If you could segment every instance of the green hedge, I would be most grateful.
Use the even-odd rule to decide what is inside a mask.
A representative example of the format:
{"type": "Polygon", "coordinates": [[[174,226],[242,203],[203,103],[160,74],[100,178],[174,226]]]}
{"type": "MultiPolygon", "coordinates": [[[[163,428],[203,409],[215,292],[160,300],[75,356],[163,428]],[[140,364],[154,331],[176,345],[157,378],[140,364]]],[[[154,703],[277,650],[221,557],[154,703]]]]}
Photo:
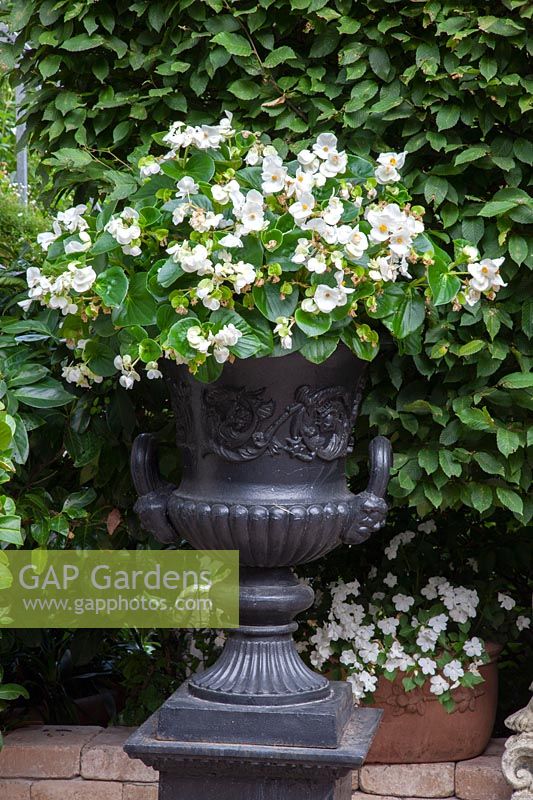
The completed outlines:
{"type": "Polygon", "coordinates": [[[529,371],[532,356],[533,308],[531,289],[533,203],[526,192],[533,152],[531,140],[531,78],[527,61],[531,6],[526,0],[501,0],[490,3],[433,1],[327,0],[225,0],[162,2],[18,0],[0,14],[19,33],[14,49],[3,45],[0,58],[14,82],[22,76],[27,89],[28,138],[52,178],[54,194],[80,188],[80,196],[117,180],[116,166],[135,148],[147,147],[152,133],[185,116],[196,121],[216,120],[224,109],[267,130],[282,152],[288,139],[304,141],[321,130],[335,129],[347,146],[375,152],[389,148],[408,150],[406,179],[415,200],[429,206],[436,237],[459,236],[477,242],[485,256],[506,255],[503,277],[509,284],[493,302],[471,312],[437,311],[426,338],[410,337],[402,351],[373,365],[353,472],[365,458],[366,440],[376,429],[391,436],[396,454],[392,493],[398,503],[415,505],[420,513],[465,504],[488,517],[497,506],[509,509],[524,523],[533,515],[527,421],[533,404],[529,371]],[[25,42],[30,44],[16,72],[14,67],[25,42]]]}

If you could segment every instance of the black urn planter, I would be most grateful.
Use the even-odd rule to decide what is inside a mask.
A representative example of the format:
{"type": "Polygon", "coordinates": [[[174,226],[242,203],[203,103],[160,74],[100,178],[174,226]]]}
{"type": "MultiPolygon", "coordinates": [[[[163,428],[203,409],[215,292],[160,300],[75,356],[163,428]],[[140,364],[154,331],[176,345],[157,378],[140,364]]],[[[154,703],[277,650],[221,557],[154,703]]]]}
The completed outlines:
{"type": "MultiPolygon", "coordinates": [[[[391,450],[388,440],[377,436],[370,445],[370,479],[367,489],[356,496],[348,490],[344,462],[351,449],[354,426],[362,396],[366,366],[342,344],[327,361],[317,366],[296,353],[279,358],[248,359],[225,365],[221,376],[214,384],[200,384],[184,366],[169,365],[168,376],[176,425],[176,442],[182,453],[183,477],[177,488],[160,479],[153,436],[138,436],[132,454],[132,471],[139,498],[135,508],[145,528],[166,544],[185,538],[196,549],[238,549],[241,567],[240,628],[231,633],[218,661],[211,668],[190,678],[159,711],[148,738],[167,742],[260,746],[272,750],[308,748],[331,755],[342,750],[347,732],[351,731],[351,765],[358,766],[366,752],[378,720],[371,710],[357,711],[360,727],[354,744],[351,693],[348,684],[330,682],[304,665],[293,644],[294,617],[312,604],[313,591],[294,577],[290,567],[317,559],[340,544],[360,544],[384,524],[387,508],[384,498],[390,472],[391,450]]],[[[148,760],[146,745],[132,739],[127,751],[148,760]]],[[[172,800],[182,795],[167,782],[159,797],[172,800]]],[[[334,781],[347,772],[331,766],[334,781]]]]}

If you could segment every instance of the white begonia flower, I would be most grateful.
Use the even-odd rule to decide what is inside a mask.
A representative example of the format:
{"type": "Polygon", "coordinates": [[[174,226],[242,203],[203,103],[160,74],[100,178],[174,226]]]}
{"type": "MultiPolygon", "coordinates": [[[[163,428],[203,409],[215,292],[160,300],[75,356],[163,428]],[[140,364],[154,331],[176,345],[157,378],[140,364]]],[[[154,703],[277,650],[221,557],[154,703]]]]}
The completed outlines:
{"type": "Polygon", "coordinates": [[[312,248],[312,244],[308,240],[304,238],[300,238],[296,247],[293,255],[291,258],[291,262],[298,264],[304,264],[309,256],[309,254],[312,248]]]}
{"type": "MultiPolygon", "coordinates": [[[[190,273],[196,272],[199,276],[209,275],[213,273],[213,266],[207,248],[201,244],[197,244],[189,252],[185,252],[178,250],[175,251],[178,256],[178,261],[185,272],[190,273]]],[[[167,249],[167,252],[174,251],[173,246],[167,249]]]]}
{"type": "Polygon", "coordinates": [[[466,256],[469,262],[477,262],[479,258],[479,252],[477,248],[473,246],[467,246],[463,247],[461,252],[466,256]]]}
{"type": "Polygon", "coordinates": [[[298,198],[303,194],[310,193],[315,185],[315,179],[313,173],[307,172],[302,168],[298,168],[294,178],[287,176],[285,184],[286,193],[288,197],[292,197],[294,195],[298,198]]]}
{"type": "Polygon", "coordinates": [[[318,284],[313,299],[319,310],[324,313],[330,313],[334,308],[345,305],[347,301],[347,296],[340,287],[335,288],[324,284],[318,284]]]}
{"type": "Polygon", "coordinates": [[[318,311],[318,307],[312,298],[305,298],[301,303],[301,307],[303,311],[310,313],[314,313],[318,311]]]}
{"type": "Polygon", "coordinates": [[[398,579],[396,575],[395,575],[390,572],[388,572],[388,573],[383,580],[383,584],[384,582],[389,588],[393,588],[398,583],[398,579]]]}
{"type": "Polygon", "coordinates": [[[401,176],[397,169],[389,165],[380,165],[374,170],[374,175],[378,184],[385,185],[397,182],[401,180],[401,176]]]}
{"type": "Polygon", "coordinates": [[[236,345],[243,334],[232,322],[223,326],[218,333],[214,334],[214,343],[218,346],[225,346],[230,347],[236,345]]]}
{"type": "Polygon", "coordinates": [[[317,254],[317,256],[309,258],[306,265],[307,269],[312,273],[321,274],[325,272],[327,268],[324,254],[317,254]]]}
{"type": "Polygon", "coordinates": [[[130,245],[123,245],[122,250],[125,255],[129,255],[133,257],[141,256],[142,251],[139,245],[132,244],[130,245]]]}
{"type": "Polygon", "coordinates": [[[348,255],[355,260],[360,259],[368,248],[369,245],[367,236],[359,230],[359,226],[355,226],[352,231],[350,238],[345,244],[345,250],[348,255]]]}
{"type": "Polygon", "coordinates": [[[427,625],[430,627],[438,634],[446,630],[448,623],[448,617],[443,613],[433,617],[428,620],[427,625]]]}
{"type": "Polygon", "coordinates": [[[506,594],[499,592],[497,598],[501,608],[507,611],[511,610],[516,606],[516,602],[513,598],[506,594]]]}
{"type": "Polygon", "coordinates": [[[220,309],[220,299],[211,296],[215,288],[214,282],[210,279],[207,278],[200,281],[196,289],[196,295],[202,302],[204,306],[210,310],[214,311],[220,309]]]}
{"type": "Polygon", "coordinates": [[[91,236],[84,230],[78,231],[78,237],[79,241],[74,240],[65,243],[64,248],[65,254],[70,254],[87,251],[91,247],[92,243],[91,236]]]}
{"type": "Polygon", "coordinates": [[[262,168],[262,190],[266,193],[274,193],[282,191],[284,189],[287,170],[283,165],[282,159],[278,155],[266,157],[263,161],[262,168]]]}
{"type": "Polygon", "coordinates": [[[319,167],[319,162],[318,158],[316,154],[306,149],[299,151],[297,156],[297,160],[301,167],[304,172],[310,172],[312,173],[317,171],[319,167]]]}
{"type": "Polygon", "coordinates": [[[421,670],[424,675],[435,675],[437,667],[437,663],[432,659],[428,657],[418,657],[417,663],[421,670]]]}
{"type": "Polygon", "coordinates": [[[397,611],[402,612],[408,612],[411,607],[415,602],[413,597],[398,593],[392,597],[392,601],[397,611]]]}
{"type": "Polygon", "coordinates": [[[332,133],[322,133],[317,138],[316,142],[313,146],[313,151],[320,159],[324,160],[328,159],[331,154],[337,152],[337,137],[332,133]]]}
{"type": "Polygon", "coordinates": [[[439,675],[435,675],[430,678],[430,690],[434,695],[439,696],[445,693],[450,689],[450,685],[443,677],[439,675]]]}
{"type": "Polygon", "coordinates": [[[389,256],[380,256],[369,261],[369,277],[373,280],[378,281],[395,282],[398,276],[398,267],[389,256]]]}
{"type": "Polygon", "coordinates": [[[465,641],[463,648],[466,655],[470,657],[480,657],[483,653],[484,649],[484,645],[482,641],[477,637],[473,637],[470,639],[465,641]]]}
{"type": "Polygon", "coordinates": [[[371,230],[369,236],[370,241],[374,243],[380,243],[388,240],[390,236],[404,224],[406,218],[398,205],[394,203],[390,203],[378,209],[372,208],[368,209],[366,213],[366,218],[371,226],[371,230]]]}
{"type": "Polygon", "coordinates": [[[189,176],[185,176],[179,180],[177,184],[177,188],[176,197],[182,199],[198,193],[199,187],[193,178],[189,176]]]}
{"type": "Polygon", "coordinates": [[[52,224],[52,231],[39,233],[37,236],[37,242],[46,253],[50,246],[62,233],[61,227],[55,219],[52,224]]]}
{"type": "Polygon", "coordinates": [[[83,204],[78,204],[78,205],[70,208],[57,214],[57,220],[62,227],[71,234],[88,228],[88,223],[84,220],[82,215],[87,212],[87,206],[83,204]]]}
{"type": "Polygon", "coordinates": [[[487,258],[483,259],[478,263],[470,263],[468,266],[468,272],[473,276],[470,281],[470,285],[472,289],[478,292],[485,292],[491,290],[496,292],[502,287],[508,286],[504,282],[498,270],[504,261],[504,257],[496,259],[491,259],[487,258]]]}
{"type": "Polygon", "coordinates": [[[465,297],[465,301],[467,305],[471,307],[475,305],[479,301],[481,297],[481,293],[470,286],[466,289],[465,297]]]}
{"type": "Polygon", "coordinates": [[[256,142],[248,151],[245,157],[245,163],[249,166],[256,166],[262,162],[262,157],[259,146],[256,142]]]}
{"type": "Polygon", "coordinates": [[[433,629],[423,626],[422,625],[417,634],[416,643],[423,653],[426,653],[434,650],[438,639],[438,634],[433,629]]]}
{"type": "Polygon", "coordinates": [[[443,668],[443,672],[444,676],[448,678],[452,683],[454,683],[464,676],[464,670],[459,660],[455,659],[446,664],[443,668]]]}
{"type": "Polygon", "coordinates": [[[234,288],[238,293],[242,292],[245,287],[254,283],[256,276],[256,272],[253,265],[247,262],[239,261],[234,265],[233,274],[231,278],[233,282],[234,288]]]}
{"type": "Polygon", "coordinates": [[[397,627],[400,625],[399,620],[393,617],[389,617],[378,621],[376,626],[386,635],[395,635],[397,627]]]}
{"type": "Polygon", "coordinates": [[[312,213],[316,202],[314,197],[311,193],[305,192],[300,195],[299,200],[292,204],[289,208],[289,212],[293,217],[297,223],[305,221],[312,213]]]}
{"type": "Polygon", "coordinates": [[[341,152],[334,152],[330,153],[326,160],[322,161],[319,168],[321,174],[326,178],[331,178],[335,177],[339,174],[343,174],[346,170],[347,166],[347,154],[343,151],[341,152]]]}
{"type": "Polygon", "coordinates": [[[151,361],[147,363],[145,368],[147,373],[147,378],[151,380],[163,378],[162,373],[158,368],[158,361],[151,361]]]}
{"type": "Polygon", "coordinates": [[[190,209],[190,205],[187,203],[183,203],[175,208],[172,213],[172,220],[173,224],[177,226],[181,224],[184,220],[186,216],[190,209]]]}
{"type": "Polygon", "coordinates": [[[212,341],[212,338],[205,335],[200,326],[192,326],[187,331],[186,337],[189,344],[192,348],[197,350],[202,353],[207,353],[212,341]]]}
{"type": "Polygon", "coordinates": [[[256,189],[248,191],[243,205],[239,212],[240,220],[242,224],[243,228],[246,233],[253,231],[260,231],[265,227],[264,212],[264,198],[256,189]]]}
{"type": "Polygon", "coordinates": [[[88,291],[96,280],[97,275],[93,268],[89,266],[80,269],[75,262],[68,264],[68,268],[72,275],[72,280],[71,285],[74,290],[81,293],[88,291]]]}
{"type": "Polygon", "coordinates": [[[358,654],[362,662],[366,664],[370,663],[374,664],[377,663],[379,655],[379,645],[376,641],[363,640],[357,645],[358,649],[358,654]]]}
{"type": "Polygon", "coordinates": [[[410,233],[405,227],[401,227],[393,232],[390,237],[389,244],[391,252],[398,256],[407,256],[410,251],[412,240],[410,233]]]}
{"type": "Polygon", "coordinates": [[[343,215],[344,209],[342,202],[338,197],[333,196],[330,199],[326,208],[321,212],[321,216],[328,225],[337,225],[343,215]]]}
{"type": "Polygon", "coordinates": [[[396,169],[400,169],[404,166],[407,153],[408,152],[404,151],[399,153],[389,152],[385,152],[380,154],[377,158],[377,163],[384,166],[388,166],[392,167],[396,169]]]}
{"type": "Polygon", "coordinates": [[[153,156],[147,156],[140,159],[138,165],[139,167],[140,177],[144,179],[161,172],[161,167],[160,165],[153,156]]]}
{"type": "Polygon", "coordinates": [[[531,619],[523,615],[519,615],[516,620],[516,627],[520,632],[524,630],[529,629],[531,624],[531,619]]]}
{"type": "Polygon", "coordinates": [[[291,332],[292,322],[286,317],[278,317],[276,320],[276,324],[274,330],[274,334],[277,334],[280,338],[280,344],[283,349],[292,349],[292,344],[293,344],[291,332]]]}
{"type": "Polygon", "coordinates": [[[242,239],[234,234],[228,233],[219,240],[219,244],[224,247],[233,248],[242,248],[243,244],[242,239]]]}

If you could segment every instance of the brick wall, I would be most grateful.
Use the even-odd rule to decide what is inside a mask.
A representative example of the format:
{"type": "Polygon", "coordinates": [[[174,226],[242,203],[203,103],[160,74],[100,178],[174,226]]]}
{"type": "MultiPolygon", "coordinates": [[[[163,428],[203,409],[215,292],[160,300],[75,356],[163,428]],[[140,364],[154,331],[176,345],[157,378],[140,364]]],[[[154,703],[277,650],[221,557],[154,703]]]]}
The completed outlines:
{"type": "MultiPolygon", "coordinates": [[[[129,759],[122,750],[123,743],[132,730],[125,728],[114,728],[55,726],[33,726],[10,733],[5,740],[5,746],[0,755],[0,800],[95,800],[157,800],[157,773],[138,761],[129,759]]],[[[492,740],[482,757],[459,763],[399,765],[368,765],[353,775],[353,800],[456,800],[509,800],[512,791],[501,774],[500,762],[505,740],[492,740]]]]}

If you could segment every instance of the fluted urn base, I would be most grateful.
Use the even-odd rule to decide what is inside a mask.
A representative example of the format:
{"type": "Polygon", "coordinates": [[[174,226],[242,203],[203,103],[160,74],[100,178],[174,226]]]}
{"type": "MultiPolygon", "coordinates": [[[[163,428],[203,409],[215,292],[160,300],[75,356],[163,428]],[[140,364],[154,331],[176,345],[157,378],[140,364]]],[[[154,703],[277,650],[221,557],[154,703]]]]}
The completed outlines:
{"type": "Polygon", "coordinates": [[[189,692],[197,697],[221,703],[252,705],[291,705],[324,699],[331,694],[328,680],[305,665],[296,649],[292,636],[298,625],[292,621],[295,615],[307,609],[313,602],[313,592],[310,587],[298,581],[289,568],[272,569],[242,568],[241,573],[240,602],[240,628],[231,633],[220,657],[212,667],[194,676],[189,683],[189,692]]]}

